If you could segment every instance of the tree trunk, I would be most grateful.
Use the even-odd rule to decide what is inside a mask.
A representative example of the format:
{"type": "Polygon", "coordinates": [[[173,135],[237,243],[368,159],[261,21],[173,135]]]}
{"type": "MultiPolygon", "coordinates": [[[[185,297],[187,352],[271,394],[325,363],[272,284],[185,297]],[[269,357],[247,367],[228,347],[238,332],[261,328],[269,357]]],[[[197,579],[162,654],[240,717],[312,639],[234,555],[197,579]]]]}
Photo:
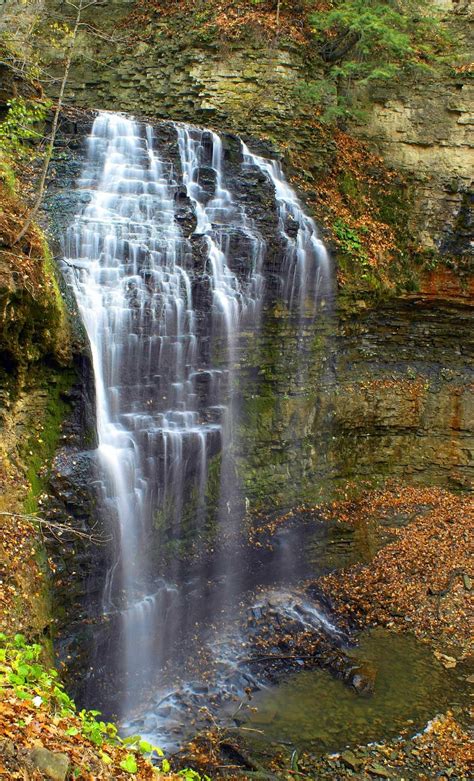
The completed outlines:
{"type": "Polygon", "coordinates": [[[76,10],[76,17],[71,36],[58,98],[55,109],[51,131],[41,171],[37,196],[33,206],[25,222],[20,231],[13,241],[13,245],[17,244],[25,235],[30,227],[38,212],[42,202],[45,190],[46,180],[53,152],[60,114],[62,108],[65,91],[73,56],[74,48],[84,6],[84,0],[79,0],[78,6],[71,4],[76,10]]]}

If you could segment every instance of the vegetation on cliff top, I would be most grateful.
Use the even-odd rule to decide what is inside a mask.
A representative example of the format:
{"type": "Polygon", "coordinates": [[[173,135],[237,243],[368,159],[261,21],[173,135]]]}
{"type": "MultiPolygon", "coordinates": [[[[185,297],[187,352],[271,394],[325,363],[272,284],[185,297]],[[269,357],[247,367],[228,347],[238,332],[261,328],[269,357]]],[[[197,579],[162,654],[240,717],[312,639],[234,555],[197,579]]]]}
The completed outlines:
{"type": "Polygon", "coordinates": [[[381,82],[402,76],[415,75],[421,71],[433,72],[448,58],[450,39],[438,13],[424,3],[414,0],[395,3],[372,0],[341,0],[326,4],[329,8],[310,13],[311,27],[319,53],[325,65],[325,80],[306,85],[307,94],[313,97],[317,105],[325,107],[321,119],[329,121],[350,116],[359,107],[361,90],[368,87],[372,82],[381,82]]]}
{"type": "MultiPolygon", "coordinates": [[[[425,252],[410,228],[411,189],[349,133],[347,121],[370,103],[370,87],[397,78],[409,79],[447,65],[457,66],[456,53],[439,11],[417,0],[390,2],[382,0],[226,0],[136,0],[131,11],[99,17],[105,29],[97,29],[91,8],[78,27],[93,52],[99,46],[112,53],[147,43],[158,49],[168,39],[178,51],[196,46],[218,48],[224,60],[233,47],[261,46],[267,49],[298,51],[307,63],[307,77],[300,80],[294,91],[295,108],[290,130],[285,120],[276,119],[272,139],[285,153],[294,179],[319,221],[323,221],[338,253],[339,283],[349,292],[391,293],[416,289],[420,274],[434,264],[439,255],[425,252]]],[[[42,92],[56,89],[49,75],[49,61],[62,68],[70,55],[75,9],[60,10],[52,3],[44,16],[30,2],[32,18],[26,58],[21,43],[26,31],[9,32],[3,41],[4,61],[13,72],[25,68],[36,94],[30,98],[28,108],[32,112],[35,100],[44,106],[42,92]]],[[[14,119],[13,110],[20,103],[11,106],[7,120],[14,119]]],[[[87,54],[82,49],[76,53],[79,60],[87,54]]],[[[458,268],[449,256],[445,262],[458,268]]]]}
{"type": "MultiPolygon", "coordinates": [[[[438,253],[425,251],[411,226],[413,188],[401,175],[387,169],[382,160],[352,135],[349,121],[370,110],[372,86],[380,87],[396,78],[405,81],[444,77],[457,63],[457,53],[439,10],[418,0],[387,2],[380,0],[301,0],[297,3],[272,0],[231,0],[168,2],[161,0],[137,0],[131,12],[118,23],[122,32],[159,49],[167,38],[179,47],[219,48],[219,57],[224,63],[234,50],[251,52],[258,46],[267,51],[288,50],[305,60],[301,78],[294,88],[291,118],[279,114],[267,135],[285,155],[293,179],[319,222],[327,229],[326,237],[337,250],[339,284],[349,293],[390,294],[417,289],[420,277],[438,260],[438,253]]],[[[238,131],[248,124],[243,117],[232,117],[238,131]]],[[[458,267],[448,256],[445,263],[458,267]]]]}

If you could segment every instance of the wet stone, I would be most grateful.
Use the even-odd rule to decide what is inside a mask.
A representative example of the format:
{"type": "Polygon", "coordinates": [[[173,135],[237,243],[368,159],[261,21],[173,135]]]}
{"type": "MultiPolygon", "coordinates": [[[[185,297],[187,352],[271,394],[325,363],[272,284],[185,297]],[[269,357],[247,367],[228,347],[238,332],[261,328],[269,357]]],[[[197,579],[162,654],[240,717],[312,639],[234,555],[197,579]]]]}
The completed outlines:
{"type": "Polygon", "coordinates": [[[384,778],[393,778],[392,773],[382,766],[376,763],[374,763],[368,766],[367,770],[371,775],[384,778]]]}
{"type": "Polygon", "coordinates": [[[363,760],[355,755],[352,751],[346,751],[341,754],[340,758],[342,763],[351,770],[358,771],[363,764],[363,760]]]}
{"type": "Polygon", "coordinates": [[[350,681],[351,685],[360,696],[368,697],[374,694],[376,676],[377,674],[375,668],[368,664],[364,664],[357,668],[356,669],[350,681]]]}
{"type": "Polygon", "coordinates": [[[149,732],[153,731],[156,727],[157,725],[157,721],[156,717],[152,715],[148,715],[144,720],[144,731],[149,732]]]}

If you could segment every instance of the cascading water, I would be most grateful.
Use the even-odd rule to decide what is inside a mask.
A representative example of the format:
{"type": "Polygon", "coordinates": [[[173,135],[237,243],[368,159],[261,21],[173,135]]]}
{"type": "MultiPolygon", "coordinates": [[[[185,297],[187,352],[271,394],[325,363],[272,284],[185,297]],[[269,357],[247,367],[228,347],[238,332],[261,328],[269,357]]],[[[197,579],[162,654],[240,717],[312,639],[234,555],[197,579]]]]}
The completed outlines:
{"type": "MultiPolygon", "coordinates": [[[[103,612],[119,624],[113,652],[122,682],[119,713],[124,721],[139,704],[142,688],[166,661],[187,607],[180,593],[183,577],[179,556],[171,559],[164,578],[160,572],[160,527],[166,527],[169,542],[178,545],[189,528],[182,526],[191,506],[193,531],[198,535],[207,518],[207,488],[211,460],[220,455],[220,490],[215,547],[219,550],[219,531],[231,506],[230,464],[235,416],[234,392],[239,336],[243,330],[257,331],[265,298],[264,272],[266,244],[241,201],[227,188],[222,140],[215,132],[174,124],[174,151],[160,149],[152,127],[118,115],[102,113],[96,118],[88,143],[88,156],[79,186],[87,203],[67,233],[66,264],[90,344],[95,378],[99,473],[98,478],[101,511],[116,534],[104,590],[103,612]],[[183,226],[183,211],[195,221],[191,228],[183,226]]],[[[281,295],[301,314],[310,296],[313,309],[321,278],[328,278],[328,259],[312,220],[304,214],[278,163],[255,155],[242,145],[242,166],[263,172],[275,188],[279,229],[284,249],[281,295]]],[[[192,574],[202,592],[206,574],[195,568],[192,574]]],[[[227,543],[239,530],[226,527],[227,543]]]]}
{"type": "MultiPolygon", "coordinates": [[[[234,380],[234,368],[239,329],[245,326],[257,330],[263,301],[264,283],[262,267],[265,250],[265,243],[249,220],[243,207],[235,202],[230,191],[225,186],[223,168],[223,147],[221,138],[214,132],[176,124],[179,152],[184,186],[195,210],[197,221],[195,233],[204,236],[206,243],[208,272],[212,290],[214,316],[212,326],[213,333],[224,337],[225,345],[225,358],[229,391],[221,429],[221,464],[220,517],[221,523],[226,520],[226,537],[235,536],[239,529],[231,523],[235,517],[231,510],[232,458],[232,448],[235,444],[233,424],[236,413],[233,394],[234,380]],[[244,284],[232,267],[232,241],[238,232],[248,246],[248,268],[244,284]],[[212,194],[199,183],[206,158],[206,148],[210,159],[213,183],[212,194]]],[[[221,568],[227,570],[226,587],[228,593],[231,589],[231,579],[225,561],[220,561],[221,568]]],[[[235,556],[235,550],[230,553],[235,556]]]]}
{"type": "Polygon", "coordinates": [[[279,161],[267,159],[252,153],[245,144],[242,144],[244,164],[256,166],[268,177],[274,186],[279,220],[278,228],[286,246],[285,258],[282,265],[281,290],[283,296],[293,310],[297,311],[302,315],[306,313],[314,315],[319,297],[327,291],[330,280],[330,262],[325,246],[319,237],[315,223],[303,210],[298,198],[286,180],[279,161]]]}

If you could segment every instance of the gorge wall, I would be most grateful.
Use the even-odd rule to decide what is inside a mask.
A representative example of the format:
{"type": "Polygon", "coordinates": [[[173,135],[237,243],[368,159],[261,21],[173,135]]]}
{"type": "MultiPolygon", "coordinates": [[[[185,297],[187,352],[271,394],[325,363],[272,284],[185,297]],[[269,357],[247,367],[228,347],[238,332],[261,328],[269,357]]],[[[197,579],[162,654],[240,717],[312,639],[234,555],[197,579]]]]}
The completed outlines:
{"type": "MultiPolygon", "coordinates": [[[[183,3],[132,4],[121,0],[109,0],[87,10],[72,65],[65,113],[48,184],[43,222],[53,228],[55,254],[61,255],[60,237],[77,207],[78,194],[74,192],[92,112],[96,108],[131,112],[154,121],[180,120],[222,130],[227,164],[234,168],[240,163],[236,132],[258,153],[283,157],[285,170],[333,249],[341,287],[338,303],[300,337],[279,306],[267,304],[266,328],[242,354],[240,442],[244,492],[252,509],[329,499],[347,483],[382,482],[388,477],[460,488],[469,487],[472,466],[472,322],[469,310],[472,185],[469,167],[472,87],[468,68],[424,80],[387,83],[365,95],[365,119],[342,130],[322,126],[300,85],[323,76],[323,62],[302,34],[269,36],[257,27],[227,38],[183,3]],[[369,260],[337,234],[337,224],[367,226],[372,248],[369,260]],[[387,292],[403,294],[405,301],[371,309],[371,299],[387,292]],[[295,369],[294,354],[303,347],[306,356],[303,374],[295,369]]],[[[29,482],[58,445],[60,420],[69,408],[71,383],[69,338],[64,311],[44,247],[32,253],[40,272],[31,282],[23,264],[12,264],[11,237],[2,233],[1,275],[2,283],[2,448],[5,509],[38,508],[29,498],[29,482]]],[[[56,518],[73,518],[85,527],[95,511],[86,496],[94,440],[84,421],[87,396],[81,391],[80,411],[65,433],[70,438],[57,455],[50,486],[56,518]]],[[[85,602],[89,563],[86,549],[67,562],[58,577],[68,574],[71,601],[85,602]]],[[[253,186],[252,209],[270,238],[275,228],[273,192],[261,182],[253,186]]],[[[467,61],[471,18],[468,3],[442,3],[467,61]]],[[[47,0],[43,7],[60,21],[71,10],[56,0],[47,0]]],[[[75,348],[90,384],[83,341],[75,348]]],[[[17,87],[1,93],[2,107],[17,87]]],[[[38,497],[45,486],[39,481],[34,491],[38,497]]]]}
{"type": "Polygon", "coordinates": [[[49,628],[49,600],[46,585],[46,555],[38,534],[22,516],[37,511],[48,482],[48,463],[53,456],[60,437],[62,420],[70,408],[68,392],[73,379],[71,337],[67,312],[60,290],[51,254],[44,235],[37,227],[32,227],[18,244],[12,243],[22,223],[23,207],[15,194],[0,182],[1,207],[0,227],[0,489],[0,566],[2,573],[2,594],[0,598],[0,624],[5,631],[20,631],[41,634],[49,628]]]}
{"type": "MultiPolygon", "coordinates": [[[[325,225],[338,250],[341,281],[358,290],[384,288],[404,290],[419,287],[446,295],[464,295],[468,284],[469,234],[472,223],[472,179],[468,162],[472,149],[472,86],[469,68],[446,69],[443,74],[388,81],[360,96],[364,107],[364,120],[347,125],[348,136],[330,131],[317,121],[317,105],[304,98],[304,85],[324,78],[324,65],[313,43],[297,30],[274,35],[248,24],[236,32],[237,18],[228,33],[216,23],[216,15],[192,3],[130,3],[114,0],[90,9],[90,25],[81,32],[70,83],[69,102],[91,108],[120,109],[155,119],[171,118],[234,131],[246,137],[268,138],[284,157],[290,175],[321,224],[325,225]],[[354,258],[334,229],[334,220],[348,214],[359,219],[353,225],[362,227],[360,237],[378,227],[380,240],[375,236],[367,267],[362,254],[354,258]],[[367,142],[370,150],[383,159],[386,169],[375,158],[363,159],[357,139],[367,142]],[[440,263],[447,271],[433,276],[440,263]]],[[[456,41],[456,54],[468,62],[472,44],[472,14],[467,3],[432,3],[442,11],[456,41]]],[[[46,5],[60,12],[61,8],[54,0],[46,5]]]]}

